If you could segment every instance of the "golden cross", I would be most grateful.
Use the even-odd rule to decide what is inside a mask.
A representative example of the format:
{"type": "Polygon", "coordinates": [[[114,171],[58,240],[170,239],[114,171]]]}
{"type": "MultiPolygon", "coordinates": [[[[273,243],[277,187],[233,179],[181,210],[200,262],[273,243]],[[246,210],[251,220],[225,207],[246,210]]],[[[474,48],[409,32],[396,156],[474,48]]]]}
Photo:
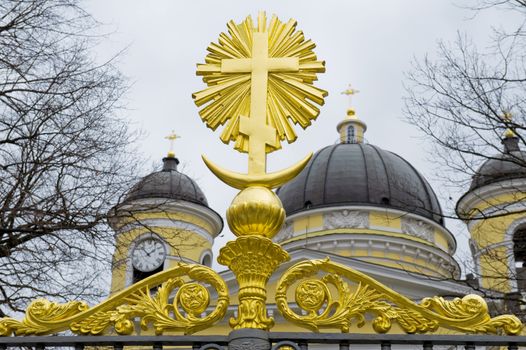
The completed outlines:
{"type": "Polygon", "coordinates": [[[168,154],[168,157],[175,157],[174,147],[174,143],[176,139],[180,138],[180,136],[176,135],[174,130],[172,130],[171,134],[168,135],[164,138],[170,141],[170,146],[168,154]]]}
{"type": "Polygon", "coordinates": [[[344,91],[340,93],[349,96],[349,107],[351,107],[352,101],[352,96],[360,92],[360,91],[351,87],[351,84],[349,84],[349,87],[344,91]]]}
{"type": "Polygon", "coordinates": [[[257,32],[253,32],[252,45],[252,57],[240,59],[223,59],[221,62],[221,73],[251,73],[251,78],[250,117],[241,116],[239,129],[242,134],[248,136],[249,140],[248,151],[249,155],[248,174],[266,174],[266,145],[277,147],[276,129],[267,124],[267,96],[268,76],[269,72],[295,72],[299,71],[299,57],[285,57],[273,58],[269,57],[268,46],[269,42],[268,35],[264,26],[265,21],[264,14],[260,13],[258,19],[259,27],[257,32]]]}

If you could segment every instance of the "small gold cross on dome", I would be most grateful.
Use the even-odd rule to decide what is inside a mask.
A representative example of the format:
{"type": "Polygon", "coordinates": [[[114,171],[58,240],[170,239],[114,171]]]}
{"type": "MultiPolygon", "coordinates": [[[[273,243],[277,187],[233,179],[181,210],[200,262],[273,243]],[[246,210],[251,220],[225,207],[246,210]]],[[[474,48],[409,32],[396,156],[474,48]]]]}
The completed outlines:
{"type": "Polygon", "coordinates": [[[169,151],[167,156],[170,158],[174,158],[175,157],[174,146],[175,139],[182,138],[176,134],[174,130],[172,130],[172,132],[164,138],[170,141],[170,146],[169,151]]]}
{"type": "Polygon", "coordinates": [[[513,116],[510,112],[506,111],[504,111],[502,116],[501,117],[501,118],[504,123],[506,127],[506,129],[504,133],[504,137],[506,138],[510,138],[515,137],[517,136],[511,124],[513,123],[513,116]]]}
{"type": "Polygon", "coordinates": [[[502,116],[502,120],[506,122],[511,122],[513,117],[511,113],[507,111],[505,111],[502,116]]]}
{"type": "Polygon", "coordinates": [[[349,108],[351,108],[352,102],[352,96],[360,92],[360,91],[351,87],[351,84],[349,84],[348,88],[340,93],[348,96],[349,100],[349,108]]]}

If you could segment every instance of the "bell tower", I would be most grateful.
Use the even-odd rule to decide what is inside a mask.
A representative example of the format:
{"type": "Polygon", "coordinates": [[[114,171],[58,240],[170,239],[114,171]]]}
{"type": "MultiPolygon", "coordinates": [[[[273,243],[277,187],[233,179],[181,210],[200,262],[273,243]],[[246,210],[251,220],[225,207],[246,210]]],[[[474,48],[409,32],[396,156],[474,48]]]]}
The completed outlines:
{"type": "Polygon", "coordinates": [[[471,236],[470,244],[479,284],[482,288],[504,293],[526,293],[526,153],[520,149],[518,135],[508,126],[512,124],[510,114],[506,113],[502,119],[507,128],[501,141],[503,149],[500,154],[489,157],[481,166],[473,177],[469,191],[463,195],[457,204],[456,210],[459,217],[465,220],[471,236]]]}
{"type": "Polygon", "coordinates": [[[179,161],[173,152],[173,141],[178,137],[173,133],[167,137],[172,144],[166,157],[162,159],[163,165],[161,170],[150,174],[140,180],[126,195],[123,201],[108,213],[108,222],[116,233],[116,246],[113,258],[111,293],[117,292],[138,281],[163,270],[174,266],[180,261],[211,266],[213,258],[211,249],[214,239],[222,230],[223,222],[219,214],[209,207],[205,196],[195,181],[177,169],[179,161]]]}

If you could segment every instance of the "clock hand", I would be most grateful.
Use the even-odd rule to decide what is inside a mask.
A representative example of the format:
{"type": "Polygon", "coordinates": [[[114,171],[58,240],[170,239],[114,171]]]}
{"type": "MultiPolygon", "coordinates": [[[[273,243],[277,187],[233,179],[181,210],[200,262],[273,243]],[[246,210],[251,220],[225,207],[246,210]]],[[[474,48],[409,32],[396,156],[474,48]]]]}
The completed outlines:
{"type": "Polygon", "coordinates": [[[151,244],[150,247],[152,248],[148,250],[148,253],[149,255],[154,252],[156,248],[155,244],[151,244]]]}
{"type": "Polygon", "coordinates": [[[149,252],[150,254],[155,252],[157,247],[156,245],[152,245],[151,251],[150,249],[149,252]]]}
{"type": "Polygon", "coordinates": [[[141,250],[144,254],[145,253],[145,255],[143,255],[143,257],[150,256],[150,255],[146,249],[146,248],[144,245],[141,250]]]}

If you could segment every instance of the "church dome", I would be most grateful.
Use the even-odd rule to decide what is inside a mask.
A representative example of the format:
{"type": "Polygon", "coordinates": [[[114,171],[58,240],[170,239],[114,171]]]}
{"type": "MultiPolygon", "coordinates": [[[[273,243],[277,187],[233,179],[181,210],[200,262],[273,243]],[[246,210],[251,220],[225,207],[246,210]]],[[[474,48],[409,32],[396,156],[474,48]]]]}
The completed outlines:
{"type": "Polygon", "coordinates": [[[316,153],[303,171],[294,179],[277,190],[278,195],[288,215],[315,208],[338,206],[371,206],[392,208],[416,214],[432,220],[443,226],[442,212],[434,191],[422,175],[408,162],[400,156],[370,144],[348,142],[327,146],[316,153]]]}
{"type": "Polygon", "coordinates": [[[177,170],[177,166],[179,162],[177,158],[171,156],[163,158],[163,167],[161,171],[155,172],[146,176],[137,183],[127,194],[125,198],[125,202],[145,198],[161,198],[182,200],[208,206],[207,200],[203,192],[195,182],[194,180],[177,170]]]}
{"type": "Polygon", "coordinates": [[[470,188],[472,190],[500,181],[526,177],[526,152],[520,150],[518,144],[518,137],[510,137],[503,140],[504,148],[504,152],[485,161],[477,171],[473,177],[470,188]]]}
{"type": "MultiPolygon", "coordinates": [[[[289,252],[308,255],[312,252],[317,252],[337,258],[349,258],[355,261],[370,263],[370,269],[387,268],[442,278],[460,277],[460,269],[453,256],[456,249],[456,240],[445,226],[440,206],[436,196],[428,182],[410,163],[398,155],[365,142],[366,123],[358,118],[353,108],[348,108],[346,117],[337,124],[337,130],[340,136],[340,143],[327,146],[317,151],[299,175],[278,189],[277,193],[287,214],[283,227],[273,239],[289,252]]],[[[350,87],[344,93],[352,96],[357,91],[350,87]]]]}

